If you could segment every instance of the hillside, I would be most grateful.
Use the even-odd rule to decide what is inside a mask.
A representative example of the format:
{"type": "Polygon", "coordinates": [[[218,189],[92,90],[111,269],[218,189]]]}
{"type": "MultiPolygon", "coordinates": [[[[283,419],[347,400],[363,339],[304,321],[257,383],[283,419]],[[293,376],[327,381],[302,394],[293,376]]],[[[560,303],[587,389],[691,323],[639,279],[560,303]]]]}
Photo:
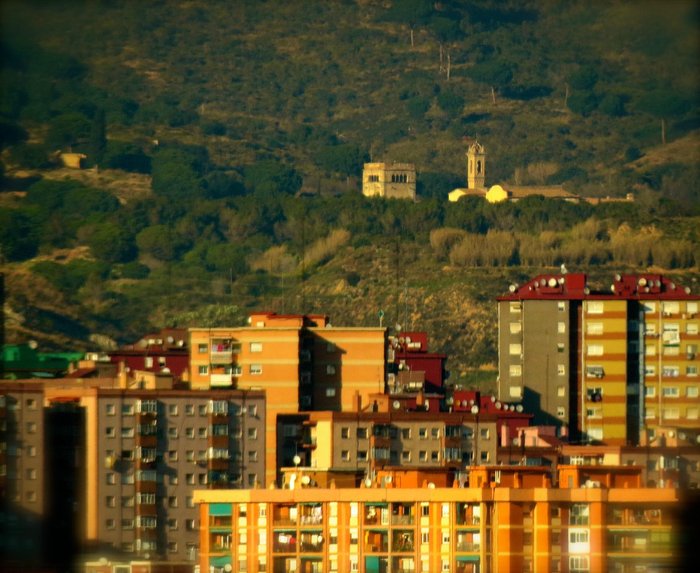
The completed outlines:
{"type": "Polygon", "coordinates": [[[690,284],[698,278],[700,227],[698,88],[698,8],[691,2],[586,3],[404,0],[290,1],[24,1],[2,1],[0,129],[1,143],[0,242],[4,259],[6,336],[9,342],[37,338],[45,348],[92,347],[110,338],[121,344],[156,326],[240,322],[249,309],[327,312],[337,324],[375,324],[379,308],[386,312],[385,324],[428,330],[437,350],[450,353],[455,379],[471,380],[469,370],[482,368],[491,381],[495,362],[495,298],[512,282],[566,262],[571,270],[585,270],[605,283],[614,272],[654,267],[690,284]],[[464,184],[466,144],[478,137],[488,150],[488,183],[561,184],[572,192],[596,197],[636,195],[634,204],[570,205],[535,198],[516,204],[445,203],[448,191],[464,184]],[[418,204],[365,200],[358,191],[363,161],[413,161],[418,169],[418,204]],[[58,152],[85,153],[85,170],[60,167],[58,152]]]}

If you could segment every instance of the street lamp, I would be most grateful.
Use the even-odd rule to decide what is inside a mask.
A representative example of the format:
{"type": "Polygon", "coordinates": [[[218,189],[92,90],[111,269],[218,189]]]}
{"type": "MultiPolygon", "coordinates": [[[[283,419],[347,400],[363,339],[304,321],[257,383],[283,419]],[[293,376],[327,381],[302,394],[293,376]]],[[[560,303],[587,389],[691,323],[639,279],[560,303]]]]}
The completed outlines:
{"type": "Polygon", "coordinates": [[[475,435],[473,443],[473,448],[472,465],[476,465],[476,460],[478,453],[478,448],[479,426],[479,405],[475,404],[471,406],[471,412],[476,418],[476,428],[475,435]]]}

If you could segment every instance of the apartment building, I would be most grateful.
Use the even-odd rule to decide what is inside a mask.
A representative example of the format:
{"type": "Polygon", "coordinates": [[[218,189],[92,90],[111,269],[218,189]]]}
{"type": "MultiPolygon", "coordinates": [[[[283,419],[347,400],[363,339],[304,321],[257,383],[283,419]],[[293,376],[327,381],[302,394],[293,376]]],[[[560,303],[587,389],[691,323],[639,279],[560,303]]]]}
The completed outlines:
{"type": "Polygon", "coordinates": [[[3,385],[4,406],[5,498],[2,524],[16,523],[25,515],[30,516],[26,527],[34,526],[36,535],[23,539],[26,528],[10,526],[2,541],[16,553],[13,542],[20,547],[35,540],[44,550],[37,553],[46,564],[73,558],[79,551],[105,549],[135,559],[192,563],[197,557],[199,517],[193,499],[194,488],[257,487],[265,476],[265,393],[239,390],[190,391],[167,389],[127,389],[121,379],[66,380],[49,382],[31,381],[3,385]]]}
{"type": "Polygon", "coordinates": [[[278,415],[314,410],[339,410],[352,409],[356,394],[366,401],[372,393],[384,392],[386,375],[386,334],[383,328],[332,327],[328,317],[321,315],[278,315],[274,313],[257,313],[250,316],[248,326],[235,328],[190,328],[191,365],[190,380],[192,389],[224,388],[261,389],[267,393],[266,464],[265,486],[275,482],[277,459],[276,419],[278,415]]]}
{"type": "MultiPolygon", "coordinates": [[[[427,487],[393,488],[390,481],[361,488],[333,488],[301,487],[291,490],[197,491],[194,500],[200,504],[200,569],[218,572],[230,570],[257,572],[402,572],[406,571],[474,573],[483,571],[514,572],[562,572],[579,573],[671,570],[677,563],[676,537],[680,534],[674,511],[680,495],[674,489],[645,489],[638,486],[639,475],[610,480],[613,487],[549,487],[546,468],[492,466],[473,468],[473,484],[481,478],[482,487],[427,487]]],[[[569,476],[570,467],[560,470],[569,476]]]]}
{"type": "Polygon", "coordinates": [[[658,274],[616,275],[608,289],[596,290],[589,285],[585,274],[539,275],[522,286],[512,285],[508,294],[498,297],[499,323],[499,395],[501,399],[522,400],[526,411],[535,414],[534,424],[558,425],[561,434],[577,440],[619,444],[638,444],[645,433],[652,437],[659,427],[694,428],[698,426],[700,381],[698,377],[697,349],[700,342],[700,296],[658,274]]]}
{"type": "Polygon", "coordinates": [[[331,481],[320,474],[353,475],[358,482],[384,468],[409,468],[415,470],[438,469],[448,470],[453,475],[469,464],[495,463],[497,447],[496,415],[485,415],[478,417],[471,413],[411,411],[375,411],[369,410],[354,412],[310,412],[302,415],[278,417],[279,449],[285,453],[281,464],[292,468],[294,455],[300,464],[314,474],[316,480],[326,483],[331,481]]]}

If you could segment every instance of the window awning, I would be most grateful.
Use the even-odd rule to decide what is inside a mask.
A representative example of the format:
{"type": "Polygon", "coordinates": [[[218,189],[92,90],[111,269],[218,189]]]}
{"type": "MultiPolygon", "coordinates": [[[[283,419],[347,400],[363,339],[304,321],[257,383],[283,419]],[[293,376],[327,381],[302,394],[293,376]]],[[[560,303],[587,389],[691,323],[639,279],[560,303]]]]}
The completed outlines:
{"type": "Polygon", "coordinates": [[[230,503],[210,503],[209,506],[209,516],[232,516],[232,507],[230,503]]]}
{"type": "Polygon", "coordinates": [[[209,558],[209,565],[213,567],[223,567],[226,565],[231,565],[232,559],[230,555],[226,556],[212,557],[209,558]]]}
{"type": "Polygon", "coordinates": [[[468,556],[457,556],[456,558],[457,562],[479,562],[480,558],[478,555],[470,555],[468,556]]]}

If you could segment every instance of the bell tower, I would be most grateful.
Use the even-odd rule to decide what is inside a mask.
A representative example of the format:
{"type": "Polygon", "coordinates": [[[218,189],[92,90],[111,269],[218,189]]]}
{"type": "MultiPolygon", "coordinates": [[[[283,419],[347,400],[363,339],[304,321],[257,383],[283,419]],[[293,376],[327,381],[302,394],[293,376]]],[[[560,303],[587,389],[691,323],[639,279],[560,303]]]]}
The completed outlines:
{"type": "Polygon", "coordinates": [[[485,187],[485,166],[486,154],[484,146],[476,141],[469,146],[466,154],[467,158],[467,188],[472,189],[481,189],[485,187]]]}

